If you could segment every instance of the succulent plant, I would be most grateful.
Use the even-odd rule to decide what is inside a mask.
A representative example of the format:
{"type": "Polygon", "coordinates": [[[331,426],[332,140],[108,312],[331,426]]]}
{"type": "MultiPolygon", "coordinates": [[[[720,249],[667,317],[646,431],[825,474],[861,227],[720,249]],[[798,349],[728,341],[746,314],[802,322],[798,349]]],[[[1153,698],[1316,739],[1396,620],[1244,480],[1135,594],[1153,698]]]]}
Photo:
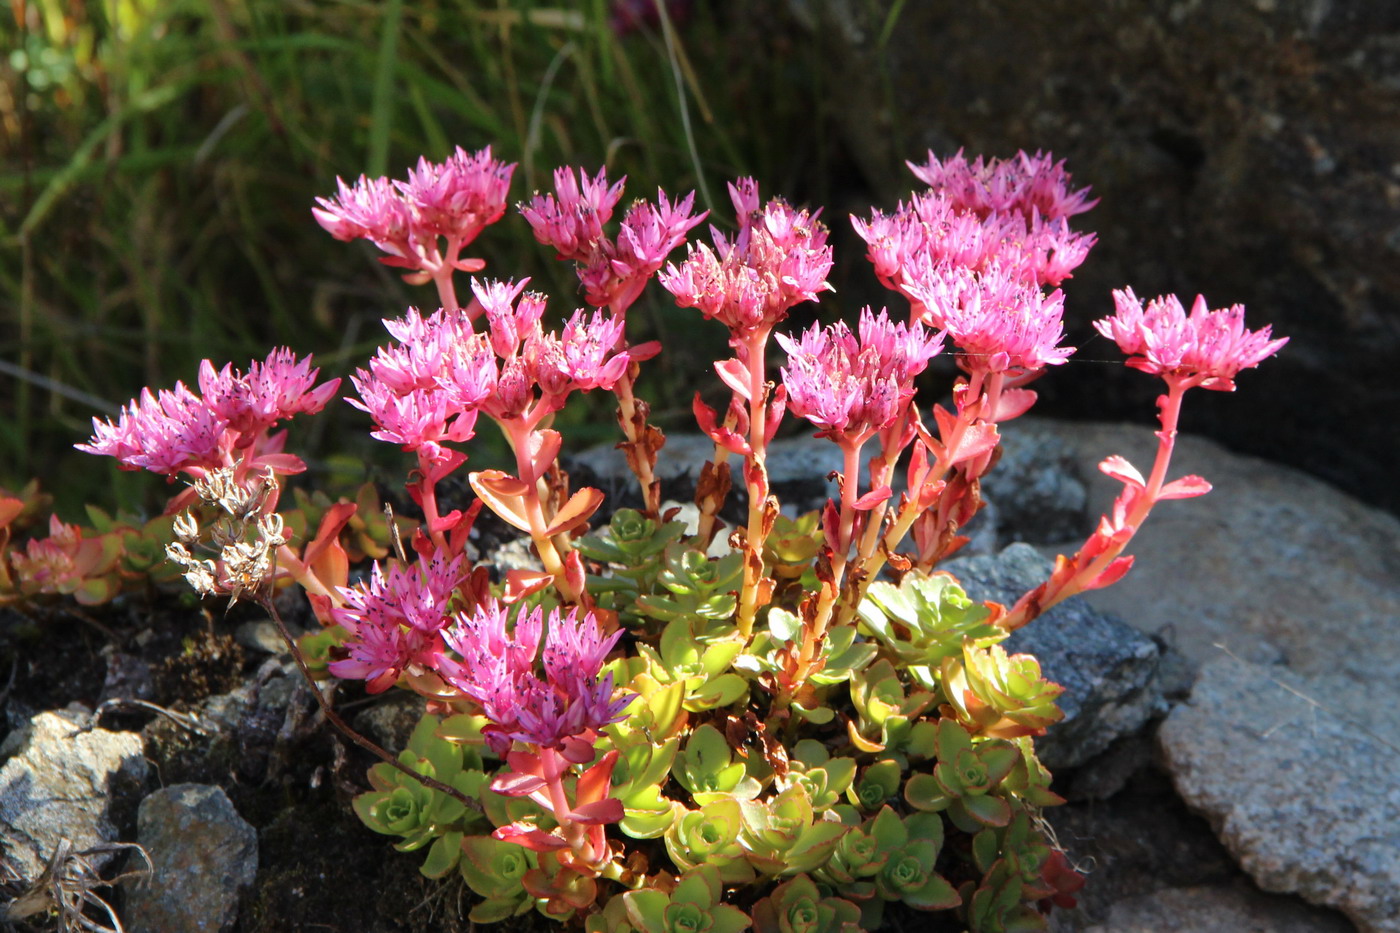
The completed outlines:
{"type": "Polygon", "coordinates": [[[672,768],[674,776],[700,806],[722,799],[753,799],[761,789],[760,783],[748,773],[748,769],[743,760],[736,761],[730,744],[721,732],[712,725],[706,724],[694,729],[672,768]]]}
{"type": "Polygon", "coordinates": [[[785,876],[814,870],[825,863],[841,837],[850,829],[839,821],[819,819],[815,813],[806,789],[800,785],[795,785],[766,801],[740,800],[743,823],[739,839],[747,851],[747,858],[758,872],[772,876],[785,876]]]}
{"type": "Polygon", "coordinates": [[[626,892],[622,897],[631,927],[640,933],[737,933],[752,925],[749,916],[735,907],[722,903],[722,885],[718,871],[710,867],[702,866],[684,874],[669,893],[653,888],[626,892]]]}
{"type": "Polygon", "coordinates": [[[953,824],[967,832],[978,832],[982,827],[1008,825],[1013,809],[1006,798],[996,793],[999,786],[1021,759],[1021,750],[1011,742],[995,739],[980,739],[976,743],[956,721],[945,719],[938,722],[937,763],[932,772],[912,775],[905,786],[905,799],[912,807],[925,812],[946,811],[953,824]]]}
{"type": "Polygon", "coordinates": [[[714,560],[698,548],[674,548],[667,554],[664,567],[657,577],[657,588],[651,593],[644,593],[637,599],[636,610],[639,614],[664,622],[681,619],[690,621],[696,637],[707,640],[715,635],[701,620],[720,624],[713,627],[720,637],[727,637],[737,603],[734,592],[740,585],[743,572],[743,557],[738,551],[714,560]]]}
{"type": "Polygon", "coordinates": [[[861,912],[858,906],[847,900],[837,897],[823,897],[821,891],[808,875],[802,874],[775,887],[770,895],[754,904],[752,912],[755,933],[861,933],[861,912]]]}
{"type": "Polygon", "coordinates": [[[535,853],[521,846],[486,836],[475,835],[463,838],[460,843],[461,857],[458,862],[458,869],[464,881],[482,900],[473,907],[468,918],[476,923],[493,923],[526,912],[533,906],[534,900],[524,887],[523,880],[528,872],[538,869],[538,857],[535,853]]]}
{"type": "Polygon", "coordinates": [[[1001,645],[970,641],[965,643],[959,656],[944,658],[941,665],[942,688],[949,707],[960,721],[980,734],[1003,738],[1042,735],[1047,727],[1064,716],[1055,701],[1065,688],[1043,678],[1038,660],[1029,654],[1008,655],[1001,645]]]}
{"type": "Polygon", "coordinates": [[[991,613],[984,605],[973,602],[949,574],[914,571],[905,575],[898,586],[885,581],[877,581],[871,584],[858,610],[862,631],[874,636],[898,661],[920,685],[927,689],[936,689],[937,671],[944,658],[960,654],[965,640],[1005,635],[986,621],[991,613]]]}
{"type": "Polygon", "coordinates": [[[683,683],[685,687],[682,705],[687,711],[698,712],[732,704],[739,700],[749,688],[749,681],[728,669],[743,649],[743,642],[731,631],[729,636],[704,643],[699,640],[690,620],[678,617],[666,624],[657,649],[640,642],[637,650],[647,663],[645,670],[658,683],[683,683]]]}
{"type": "Polygon", "coordinates": [[[895,666],[888,659],[881,659],[863,670],[855,672],[851,678],[850,695],[859,719],[849,724],[848,731],[852,744],[861,751],[876,752],[898,749],[909,740],[915,719],[935,702],[936,694],[917,688],[907,695],[904,682],[895,666]]]}
{"type": "MultiPolygon", "coordinates": [[[[456,798],[426,786],[383,761],[370,769],[369,777],[373,790],[356,796],[352,805],[365,826],[379,833],[403,837],[394,847],[400,851],[413,851],[430,846],[422,871],[428,877],[442,877],[456,865],[464,832],[483,818],[456,798]]],[[[425,714],[415,728],[398,760],[415,772],[434,778],[470,797],[479,797],[489,780],[476,754],[438,736],[439,718],[425,714]]]]}
{"type": "Polygon", "coordinates": [[[722,881],[732,884],[749,883],[755,878],[755,871],[746,858],[747,851],[739,839],[743,823],[739,801],[731,796],[712,800],[697,810],[687,811],[673,821],[665,835],[667,851],[678,868],[687,871],[707,864],[717,870],[722,881]]]}

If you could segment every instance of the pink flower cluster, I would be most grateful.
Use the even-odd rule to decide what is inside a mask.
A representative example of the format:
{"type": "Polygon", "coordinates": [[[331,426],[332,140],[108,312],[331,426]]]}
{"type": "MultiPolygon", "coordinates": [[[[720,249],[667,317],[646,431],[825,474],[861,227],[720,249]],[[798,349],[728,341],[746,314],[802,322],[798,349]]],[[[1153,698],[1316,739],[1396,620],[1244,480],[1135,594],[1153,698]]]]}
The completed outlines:
{"type": "Polygon", "coordinates": [[[454,593],[465,577],[464,560],[460,555],[449,560],[440,552],[427,559],[421,558],[413,569],[392,565],[387,576],[376,561],[367,584],[338,588],[345,605],[330,609],[332,619],[349,634],[346,643],[336,651],[343,656],[329,663],[329,671],[337,677],[362,679],[371,694],[386,691],[405,673],[421,673],[435,667],[444,649],[442,632],[451,620],[450,605],[454,593]]]}
{"type": "Polygon", "coordinates": [[[622,319],[576,310],[559,334],[543,331],[544,296],[523,291],[528,282],[488,282],[472,279],[472,290],[488,321],[485,332],[475,331],[465,312],[441,310],[426,318],[412,308],[404,318],[384,321],[396,343],[379,349],[367,368],[350,377],[361,398],[350,403],[370,414],[377,426],[372,436],[417,452],[425,463],[455,466],[462,461],[442,444],[471,439],[478,412],[502,422],[524,421],[528,431],[549,414],[560,409],[571,392],[613,387],[631,359],[642,359],[656,351],[655,344],[614,352],[622,337],[622,319]]]}
{"type": "Polygon", "coordinates": [[[567,760],[583,764],[593,759],[596,735],[604,726],[621,720],[634,695],[615,696],[612,674],[598,677],[605,659],[621,637],[621,629],[605,637],[591,612],[553,610],[545,617],[542,608],[520,612],[511,631],[507,631],[508,607],[489,599],[470,614],[458,614],[444,634],[447,642],[461,660],[438,658],[437,670],[446,682],[477,702],[493,725],[485,733],[496,752],[503,755],[513,740],[560,751],[567,760]],[[543,635],[543,679],[534,670],[543,635]]]}
{"type": "Polygon", "coordinates": [[[827,228],[805,210],[798,211],[776,197],[760,208],[757,184],[748,177],[728,186],[738,216],[739,230],[732,240],[711,227],[715,249],[702,244],[690,246],[685,261],[667,266],[658,279],[682,307],[697,307],[706,317],[720,320],[731,330],[733,344],[740,345],[754,332],[766,332],[787,316],[788,309],[801,302],[815,299],[820,292],[832,289],[826,279],[833,262],[827,228]]]}
{"type": "Polygon", "coordinates": [[[295,473],[305,469],[301,459],[281,452],[281,438],[268,438],[265,432],[281,420],[321,410],[339,388],[339,378],[314,386],[319,370],[311,367],[310,357],[300,360],[287,348],[278,348],[262,362],[253,361],[245,375],[228,365],[217,371],[207,359],[200,364],[199,385],[202,397],[178,381],[174,389],[153,393],[148,389],[125,406],[116,422],[93,420],[94,434],[87,444],[74,445],[81,451],[115,457],[122,469],[146,469],[169,476],[181,471],[197,475],[209,469],[232,465],[236,452],[255,448],[252,458],[244,457],[248,467],[269,468],[280,474],[295,473]]]}
{"type": "Polygon", "coordinates": [[[485,265],[479,260],[457,260],[458,251],[505,214],[508,189],[515,166],[492,159],[490,146],[471,154],[459,147],[443,163],[432,163],[422,158],[404,181],[361,176],[353,186],[337,178],[337,193],[332,199],[318,198],[312,214],[324,229],[340,240],[367,239],[389,255],[380,259],[387,265],[433,273],[444,267],[470,272],[478,271],[485,265]],[[448,246],[440,252],[439,238],[445,238],[448,246]]]}
{"type": "Polygon", "coordinates": [[[1198,295],[1188,315],[1175,294],[1149,300],[1145,308],[1130,288],[1113,292],[1117,314],[1094,323],[1097,331],[1114,341],[1129,358],[1128,366],[1181,383],[1183,387],[1199,386],[1220,391],[1234,391],[1234,377],[1243,369],[1254,367],[1281,348],[1289,338],[1271,339],[1271,326],[1252,331],[1244,327],[1244,306],[1237,304],[1227,309],[1209,310],[1204,297],[1198,295]]]}
{"type": "Polygon", "coordinates": [[[616,239],[609,238],[604,231],[622,194],[625,178],[609,186],[604,168],[592,180],[581,169],[576,177],[572,169],[562,167],[554,172],[555,194],[535,194],[529,203],[519,208],[539,241],[554,248],[559,259],[576,261],[588,305],[622,313],[637,299],[648,280],[661,268],[670,252],[683,242],[688,231],[704,219],[708,211],[692,215],[694,192],[672,202],[662,190],[658,190],[656,204],[638,200],[625,212],[616,239]]]}
{"type": "Polygon", "coordinates": [[[1006,373],[1025,379],[1047,366],[1062,362],[1073,350],[1061,347],[1063,306],[1061,293],[1043,294],[1043,287],[1059,285],[1082,262],[1095,241],[1094,235],[1071,232],[1067,219],[1092,207],[1087,189],[1071,190],[1069,175],[1050,155],[1020,153],[1013,159],[968,162],[961,153],[941,162],[930,153],[927,165],[910,167],[931,189],[900,204],[892,216],[876,211],[869,220],[852,217],[854,228],[867,244],[867,254],[882,284],[910,298],[915,316],[946,330],[960,349],[958,363],[970,373],[1006,373]]]}
{"type": "Polygon", "coordinates": [[[877,317],[867,308],[863,309],[855,335],[843,321],[825,329],[814,325],[797,339],[779,333],[775,337],[788,354],[788,364],[780,370],[788,395],[788,409],[818,425],[821,434],[846,445],[858,446],[876,432],[888,426],[910,402],[914,394],[913,379],[942,347],[942,335],[931,335],[921,323],[892,323],[883,309],[877,317]]]}

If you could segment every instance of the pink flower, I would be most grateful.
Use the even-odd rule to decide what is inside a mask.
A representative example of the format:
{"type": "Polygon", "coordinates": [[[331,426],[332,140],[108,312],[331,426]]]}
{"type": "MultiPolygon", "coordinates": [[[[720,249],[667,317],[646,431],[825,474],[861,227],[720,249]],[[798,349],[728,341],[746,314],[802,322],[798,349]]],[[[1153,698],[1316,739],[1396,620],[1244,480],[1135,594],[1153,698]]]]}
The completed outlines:
{"type": "Polygon", "coordinates": [[[957,360],[967,371],[1026,373],[1063,363],[1075,349],[1057,346],[1063,338],[1063,294],[1058,290],[1047,296],[1037,286],[994,266],[979,274],[955,267],[936,270],[921,277],[924,284],[909,287],[910,293],[922,304],[934,325],[943,327],[961,351],[957,360]]]}
{"type": "Polygon", "coordinates": [[[345,656],[328,664],[330,672],[340,678],[366,679],[369,692],[383,692],[405,672],[430,669],[443,648],[440,633],[450,620],[449,606],[454,592],[464,577],[461,555],[451,559],[440,553],[425,561],[422,557],[412,569],[393,564],[386,578],[378,562],[374,564],[368,584],[338,588],[345,600],[345,606],[331,609],[332,617],[350,636],[342,647],[345,656]]]}
{"type": "Polygon", "coordinates": [[[757,185],[749,178],[730,185],[731,199],[738,213],[740,229],[732,241],[712,228],[715,250],[703,245],[691,246],[685,261],[669,265],[659,277],[662,285],[675,296],[678,306],[698,308],[705,316],[722,321],[741,342],[748,333],[769,329],[787,316],[788,309],[831,288],[826,279],[833,262],[825,226],[806,211],[797,211],[778,198],[759,209],[757,185]]]}
{"type": "Polygon", "coordinates": [[[437,669],[446,681],[479,704],[492,725],[487,732],[488,740],[499,754],[506,752],[512,739],[545,748],[560,748],[579,737],[587,739],[608,724],[619,721],[633,696],[628,693],[616,698],[611,674],[598,678],[604,660],[621,636],[620,630],[604,638],[593,615],[574,608],[565,613],[553,608],[546,620],[541,609],[520,612],[513,631],[507,631],[507,608],[491,599],[470,613],[459,613],[444,634],[447,643],[461,658],[460,662],[439,657],[437,669]],[[543,649],[545,678],[539,677],[534,668],[542,630],[547,630],[543,649]]]}
{"type": "Polygon", "coordinates": [[[876,318],[867,307],[861,314],[858,339],[843,321],[823,330],[815,324],[796,341],[782,333],[775,336],[789,355],[788,365],[780,370],[788,393],[788,408],[822,428],[821,433],[839,441],[858,444],[894,421],[913,396],[913,379],[941,347],[941,336],[929,335],[922,325],[891,324],[885,310],[876,318]]]}
{"type": "Polygon", "coordinates": [[[1270,325],[1253,332],[1244,327],[1244,306],[1236,304],[1227,309],[1209,310],[1204,297],[1198,295],[1188,316],[1176,295],[1157,297],[1144,306],[1130,288],[1113,293],[1117,314],[1094,323],[1097,331],[1114,340],[1129,359],[1126,364],[1142,371],[1219,391],[1234,391],[1234,377],[1243,369],[1254,367],[1283,347],[1289,338],[1271,339],[1270,325]]]}
{"type": "Polygon", "coordinates": [[[321,410],[338,389],[341,380],[335,379],[313,388],[319,369],[311,368],[311,356],[299,361],[288,347],[273,350],[264,363],[252,362],[246,375],[233,371],[231,364],[216,372],[208,359],[201,363],[199,383],[204,402],[211,410],[226,420],[231,429],[241,434],[240,446],[252,442],[256,435],[280,421],[299,413],[314,413],[321,410]]]}
{"type": "Polygon", "coordinates": [[[1089,188],[1070,191],[1070,175],[1064,169],[1064,161],[1054,162],[1051,154],[1037,151],[1033,156],[1019,150],[1013,159],[984,161],[980,156],[970,165],[961,151],[941,162],[930,149],[926,165],[906,163],[917,177],[934,189],[945,193],[957,210],[979,215],[1017,213],[1029,218],[1032,214],[1051,219],[1065,218],[1091,209],[1098,202],[1088,200],[1089,188]]]}
{"type": "Polygon", "coordinates": [[[440,165],[420,157],[416,170],[410,169],[407,182],[394,182],[413,212],[416,224],[423,232],[464,242],[474,240],[484,227],[499,220],[504,214],[507,204],[507,193],[515,166],[494,160],[489,146],[476,153],[468,153],[460,147],[440,165]]]}
{"type": "Polygon", "coordinates": [[[312,213],[316,220],[337,239],[367,238],[388,255],[380,262],[429,274],[479,270],[483,264],[480,260],[458,260],[458,252],[504,214],[509,184],[515,167],[492,159],[489,147],[471,155],[459,147],[440,165],[421,158],[406,181],[362,177],[352,186],[337,177],[337,193],[332,199],[318,198],[312,213]],[[439,251],[439,237],[447,239],[447,251],[439,251]]]}
{"type": "Polygon", "coordinates": [[[337,193],[333,199],[316,198],[319,207],[312,209],[313,216],[321,226],[339,240],[346,241],[358,238],[368,239],[384,251],[396,256],[406,255],[412,228],[411,211],[388,178],[369,179],[362,174],[354,186],[347,186],[342,179],[337,178],[337,193]]]}
{"type": "Polygon", "coordinates": [[[415,452],[430,462],[441,463],[448,454],[442,445],[448,442],[462,442],[474,436],[475,412],[462,410],[454,404],[448,391],[440,388],[415,389],[400,394],[361,368],[351,379],[362,399],[347,399],[349,404],[368,413],[377,425],[371,436],[415,452]]]}
{"type": "Polygon", "coordinates": [[[75,445],[77,449],[94,454],[113,456],[124,470],[147,469],[157,473],[172,475],[181,470],[221,465],[225,457],[224,441],[228,422],[182,383],[177,382],[174,390],[162,390],[155,396],[146,388],[138,399],[124,407],[117,422],[93,420],[94,435],[87,444],[75,445]]]}
{"type": "Polygon", "coordinates": [[[555,194],[535,194],[528,205],[521,205],[520,212],[530,224],[538,241],[554,247],[560,259],[572,259],[585,262],[591,258],[598,243],[604,238],[603,225],[607,223],[623,191],[625,177],[608,187],[605,167],[592,179],[580,168],[576,179],[573,169],[562,167],[553,172],[555,194]]]}

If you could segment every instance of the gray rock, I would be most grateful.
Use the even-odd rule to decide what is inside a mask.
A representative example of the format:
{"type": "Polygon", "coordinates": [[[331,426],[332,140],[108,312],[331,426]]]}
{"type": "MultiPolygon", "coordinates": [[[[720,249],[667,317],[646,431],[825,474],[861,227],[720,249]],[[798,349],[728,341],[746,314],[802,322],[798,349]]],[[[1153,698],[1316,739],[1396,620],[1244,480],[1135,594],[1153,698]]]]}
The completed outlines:
{"type": "MultiPolygon", "coordinates": [[[[1085,594],[1090,603],[1163,640],[1197,663],[1221,656],[1220,643],[1247,660],[1265,664],[1285,660],[1293,670],[1306,675],[1336,673],[1363,680],[1400,682],[1400,640],[1394,637],[1394,620],[1400,617],[1400,519],[1371,508],[1296,470],[1232,453],[1205,439],[1183,435],[1178,441],[1170,475],[1202,474],[1215,488],[1204,497],[1160,503],[1128,548],[1136,563],[1120,584],[1085,594]]],[[[1148,426],[1058,423],[1031,420],[1034,431],[1055,433],[1078,461],[1080,474],[1088,478],[1091,515],[1108,509],[1122,485],[1098,473],[1095,465],[1108,454],[1121,453],[1145,474],[1151,466],[1157,440],[1148,426]]]]}
{"type": "MultiPolygon", "coordinates": [[[[0,856],[28,882],[38,878],[62,838],[69,840],[75,853],[117,838],[108,813],[113,781],[140,783],[148,773],[140,735],[129,732],[111,732],[100,728],[82,731],[88,722],[86,712],[54,711],[35,715],[19,735],[8,738],[6,745],[14,754],[0,769],[0,856]]],[[[93,860],[99,867],[108,860],[103,855],[93,860]]]]}
{"type": "Polygon", "coordinates": [[[142,801],[138,815],[138,840],[152,861],[152,873],[144,882],[127,889],[127,921],[133,930],[158,930],[164,933],[217,933],[230,927],[235,919],[239,890],[252,884],[258,868],[257,831],[240,816],[221,787],[183,783],[154,792],[142,801]]]}
{"type": "Polygon", "coordinates": [[[1298,903],[1295,899],[1264,894],[1244,885],[1234,884],[1168,889],[1123,900],[1113,905],[1103,923],[1087,927],[1083,933],[1347,933],[1354,928],[1340,915],[1298,903]]]}
{"type": "Polygon", "coordinates": [[[1189,703],[1177,707],[1160,729],[1159,742],[1176,788],[1189,805],[1206,816],[1229,851],[1265,891],[1297,893],[1310,902],[1340,909],[1365,933],[1400,932],[1400,785],[1395,780],[1395,763],[1400,747],[1400,693],[1393,686],[1361,683],[1343,675],[1303,678],[1283,669],[1223,657],[1202,667],[1189,703]]]}
{"type": "MultiPolygon", "coordinates": [[[[1007,651],[1032,654],[1039,659],[1043,675],[1066,688],[1058,701],[1065,718],[1036,743],[1040,755],[1049,769],[1077,766],[1105,749],[1115,738],[1137,731],[1151,717],[1164,711],[1162,698],[1153,680],[1161,654],[1153,640],[1077,598],[1065,601],[1013,635],[1006,643],[1007,651]]],[[[1009,605],[1048,576],[1051,566],[1034,548],[1016,543],[995,556],[949,560],[942,568],[953,572],[974,599],[999,601],[1009,605]]]]}
{"type": "Polygon", "coordinates": [[[995,467],[982,481],[982,493],[997,505],[997,526],[1005,538],[1036,544],[1049,544],[1079,539],[1092,528],[1086,512],[1087,491],[1079,476],[1073,447],[1067,444],[1053,426],[1040,422],[1024,423],[1018,419],[1002,427],[1002,453],[995,467]]]}

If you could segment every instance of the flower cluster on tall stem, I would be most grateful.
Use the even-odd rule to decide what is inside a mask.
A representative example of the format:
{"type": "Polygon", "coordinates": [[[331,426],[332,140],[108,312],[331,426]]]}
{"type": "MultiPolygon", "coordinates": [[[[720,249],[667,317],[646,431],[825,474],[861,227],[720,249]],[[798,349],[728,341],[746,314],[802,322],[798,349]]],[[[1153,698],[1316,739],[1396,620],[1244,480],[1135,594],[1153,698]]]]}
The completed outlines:
{"type": "MultiPolygon", "coordinates": [[[[288,348],[277,348],[264,360],[251,362],[245,374],[228,365],[216,370],[209,359],[201,362],[197,394],[179,381],[173,389],[152,393],[149,388],[125,406],[116,421],[93,419],[93,437],[76,448],[85,452],[114,457],[123,470],[145,469],[171,478],[183,473],[194,484],[170,499],[165,513],[176,514],[203,496],[235,521],[254,528],[261,516],[274,523],[280,487],[275,477],[303,472],[307,467],[299,457],[285,452],[286,431],[271,432],[278,423],[300,414],[319,412],[338,390],[339,378],[316,385],[319,370],[311,366],[311,358],[298,359],[288,348]]],[[[320,597],[329,598],[335,581],[319,579],[311,563],[312,542],[300,559],[289,549],[279,526],[268,525],[268,533],[248,541],[224,541],[218,545],[223,555],[218,561],[199,560],[184,551],[175,554],[207,591],[239,592],[271,582],[254,576],[272,574],[273,558],[264,545],[271,544],[278,567],[320,597]],[[234,545],[247,545],[246,554],[234,545]]],[[[341,510],[332,522],[348,520],[349,514],[341,510]]],[[[340,528],[322,530],[332,537],[340,528]]]]}
{"type": "Polygon", "coordinates": [[[1164,380],[1167,391],[1157,399],[1160,427],[1155,461],[1147,479],[1121,456],[1108,457],[1099,467],[1105,474],[1123,483],[1125,487],[1082,548],[1071,558],[1059,557],[1049,580],[1022,597],[999,624],[1010,630],[1019,628],[1059,602],[1079,593],[1112,585],[1130,570],[1133,558],[1122,553],[1158,501],[1199,496],[1209,491],[1211,486],[1198,475],[1166,481],[1176,436],[1183,395],[1193,387],[1233,392],[1239,371],[1254,367],[1283,347],[1289,338],[1273,338],[1269,325],[1253,332],[1244,326],[1244,306],[1210,311],[1203,296],[1197,296],[1189,315],[1174,294],[1153,299],[1145,307],[1130,289],[1113,292],[1117,313],[1094,323],[1100,334],[1112,339],[1129,358],[1126,365],[1157,376],[1164,380]]]}
{"type": "MultiPolygon", "coordinates": [[[[560,168],[554,172],[554,194],[538,194],[519,208],[539,241],[554,248],[559,259],[575,261],[586,301],[593,307],[606,308],[620,321],[673,250],[685,241],[686,234],[709,213],[692,214],[694,192],[673,201],[660,189],[655,203],[638,200],[625,212],[615,239],[607,235],[605,229],[622,194],[625,178],[609,186],[604,168],[592,179],[581,169],[560,168]]],[[[655,519],[660,513],[660,485],[653,476],[658,452],[665,443],[661,431],[648,423],[649,404],[635,397],[634,386],[640,368],[633,361],[613,387],[619,401],[618,422],[624,433],[622,449],[642,488],[646,513],[655,519]]],[[[625,335],[620,331],[615,351],[625,349],[625,335]]]]}
{"type": "MultiPolygon", "coordinates": [[[[892,323],[883,309],[877,317],[867,308],[862,311],[856,334],[842,321],[824,329],[814,325],[796,339],[777,333],[776,338],[789,357],[781,372],[791,412],[810,421],[843,450],[843,469],[838,476],[839,506],[828,501],[822,520],[829,563],[818,572],[822,586],[816,599],[803,605],[804,630],[788,687],[800,687],[812,669],[845,576],[851,549],[867,521],[877,528],[883,518],[885,502],[891,494],[889,480],[895,460],[915,435],[907,427],[915,391],[914,379],[942,347],[942,336],[929,333],[921,323],[892,323]],[[879,434],[884,442],[872,465],[872,488],[863,495],[859,491],[860,452],[866,441],[879,434]]],[[[861,566],[869,554],[857,558],[853,576],[863,578],[861,566]]]]}
{"type": "MultiPolygon", "coordinates": [[[[765,360],[769,335],[794,306],[832,288],[826,279],[833,262],[826,229],[816,216],[776,198],[761,206],[756,182],[746,177],[728,186],[740,227],[732,239],[711,227],[714,249],[702,244],[689,246],[686,260],[669,265],[659,278],[679,306],[698,308],[704,316],[725,323],[736,356],[716,364],[717,373],[734,394],[724,421],[696,395],[694,407],[702,427],[717,443],[715,463],[706,470],[722,469],[727,452],[746,457],[745,480],[750,503],[745,530],[745,581],[737,620],[740,631],[748,638],[758,608],[769,600],[773,583],[763,575],[762,546],[778,509],[770,496],[764,454],[785,410],[785,391],[768,383],[765,360]]],[[[723,492],[701,501],[702,534],[709,535],[723,492]]]]}
{"type": "Polygon", "coordinates": [[[456,659],[443,654],[436,658],[437,673],[452,687],[476,703],[490,722],[484,733],[494,751],[506,758],[511,770],[494,780],[492,790],[511,796],[527,796],[552,815],[559,826],[551,833],[525,821],[498,828],[493,835],[541,851],[568,850],[580,865],[597,872],[610,858],[603,825],[623,819],[622,802],[607,795],[618,752],[609,752],[579,775],[571,791],[565,781],[574,765],[589,765],[597,755],[595,747],[601,728],[624,719],[624,711],[636,695],[616,691],[611,674],[599,677],[603,662],[621,637],[621,630],[605,636],[593,614],[578,609],[521,611],[509,631],[506,606],[488,599],[471,612],[457,614],[443,634],[456,659]],[[536,658],[542,653],[543,678],[536,671],[536,658]]]}
{"type": "Polygon", "coordinates": [[[966,456],[951,464],[945,455],[950,451],[987,449],[986,438],[995,436],[995,425],[1024,413],[1035,402],[1035,393],[1025,387],[1052,366],[1062,364],[1074,350],[1059,345],[1063,337],[1063,295],[1057,290],[1046,294],[1082,262],[1095,237],[1070,231],[1067,219],[1094,206],[1087,189],[1073,190],[1062,164],[1047,154],[1022,152],[1012,159],[968,162],[960,153],[942,162],[930,153],[928,164],[909,166],[930,187],[888,216],[877,211],[870,220],[851,218],[882,283],[911,300],[911,317],[943,330],[957,349],[954,359],[967,376],[954,388],[956,415],[935,410],[939,440],[923,429],[910,476],[910,495],[891,529],[890,537],[913,531],[918,548],[916,565],[927,569],[958,546],[957,529],[979,509],[978,478],[991,464],[990,456],[966,456]],[[936,496],[923,494],[915,481],[940,490],[936,496]],[[925,498],[937,507],[912,509],[913,503],[925,498]]]}
{"type": "Polygon", "coordinates": [[[404,279],[412,284],[435,283],[442,307],[452,312],[458,308],[453,279],[454,271],[476,272],[484,268],[484,260],[460,257],[460,252],[488,226],[504,216],[509,185],[515,166],[492,159],[490,146],[471,154],[459,147],[441,164],[421,158],[406,180],[360,177],[352,186],[337,178],[337,194],[331,198],[319,198],[312,214],[320,225],[339,240],[367,239],[387,255],[379,259],[385,265],[412,270],[404,279]]]}

